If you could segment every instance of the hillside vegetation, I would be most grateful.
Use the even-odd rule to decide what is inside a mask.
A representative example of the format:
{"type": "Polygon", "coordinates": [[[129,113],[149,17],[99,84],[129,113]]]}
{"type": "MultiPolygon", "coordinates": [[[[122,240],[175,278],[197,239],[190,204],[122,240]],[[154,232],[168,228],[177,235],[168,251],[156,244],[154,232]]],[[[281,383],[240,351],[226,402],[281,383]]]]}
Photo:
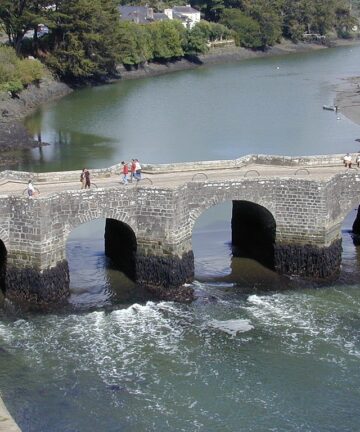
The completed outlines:
{"type": "Polygon", "coordinates": [[[0,46],[0,91],[7,91],[13,93],[17,93],[30,84],[39,82],[45,75],[45,68],[39,60],[33,59],[20,59],[13,48],[5,46],[0,46]]]}
{"type": "MultiPolygon", "coordinates": [[[[165,62],[185,56],[207,52],[208,40],[235,39],[237,44],[247,48],[265,50],[285,37],[295,42],[302,39],[305,33],[323,36],[330,34],[342,37],[352,37],[352,27],[358,22],[351,12],[358,10],[359,2],[354,0],[354,5],[348,0],[192,0],[191,5],[200,10],[204,19],[191,30],[185,29],[179,21],[154,22],[144,25],[121,21],[118,8],[120,0],[32,0],[0,0],[0,24],[8,39],[10,45],[14,47],[18,56],[30,55],[38,58],[62,79],[70,82],[101,78],[116,73],[116,67],[119,62],[132,67],[149,61],[165,62]],[[50,28],[48,34],[44,35],[36,32],[40,23],[50,28]],[[33,36],[27,37],[29,31],[33,31],[33,36]]],[[[167,2],[163,0],[121,0],[127,4],[146,4],[158,11],[176,4],[184,4],[185,0],[167,2]]],[[[28,82],[20,72],[18,76],[13,72],[14,79],[8,81],[16,84],[28,82]]],[[[13,59],[1,73],[5,77],[10,74],[13,59]]],[[[38,68],[37,63],[27,63],[25,69],[38,68]]]]}

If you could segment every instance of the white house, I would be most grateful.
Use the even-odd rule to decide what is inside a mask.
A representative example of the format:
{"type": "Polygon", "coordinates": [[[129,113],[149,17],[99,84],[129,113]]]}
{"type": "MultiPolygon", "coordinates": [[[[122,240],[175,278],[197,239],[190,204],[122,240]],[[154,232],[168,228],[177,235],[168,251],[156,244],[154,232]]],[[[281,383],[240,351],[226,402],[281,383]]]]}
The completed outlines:
{"type": "Polygon", "coordinates": [[[174,19],[180,20],[185,28],[192,29],[196,23],[200,22],[200,12],[189,5],[184,6],[176,6],[171,9],[165,9],[164,12],[171,20],[174,19]]]}

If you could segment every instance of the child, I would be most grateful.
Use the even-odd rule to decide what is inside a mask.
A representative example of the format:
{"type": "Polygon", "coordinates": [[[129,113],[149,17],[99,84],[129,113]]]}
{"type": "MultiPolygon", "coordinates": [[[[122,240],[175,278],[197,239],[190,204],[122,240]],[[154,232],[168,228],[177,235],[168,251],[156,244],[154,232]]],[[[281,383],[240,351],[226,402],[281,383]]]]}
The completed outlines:
{"type": "Polygon", "coordinates": [[[123,176],[122,181],[124,185],[127,185],[128,183],[128,171],[129,173],[127,162],[126,164],[123,160],[121,163],[123,167],[122,172],[123,176]]]}

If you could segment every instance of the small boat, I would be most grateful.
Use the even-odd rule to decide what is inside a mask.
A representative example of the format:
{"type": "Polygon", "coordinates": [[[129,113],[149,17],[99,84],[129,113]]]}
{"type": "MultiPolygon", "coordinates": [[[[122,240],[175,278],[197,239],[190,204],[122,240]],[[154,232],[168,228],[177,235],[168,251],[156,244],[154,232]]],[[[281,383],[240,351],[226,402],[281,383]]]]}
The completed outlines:
{"type": "Polygon", "coordinates": [[[334,111],[338,111],[338,107],[336,105],[332,106],[327,105],[323,105],[323,109],[326,110],[334,111]]]}

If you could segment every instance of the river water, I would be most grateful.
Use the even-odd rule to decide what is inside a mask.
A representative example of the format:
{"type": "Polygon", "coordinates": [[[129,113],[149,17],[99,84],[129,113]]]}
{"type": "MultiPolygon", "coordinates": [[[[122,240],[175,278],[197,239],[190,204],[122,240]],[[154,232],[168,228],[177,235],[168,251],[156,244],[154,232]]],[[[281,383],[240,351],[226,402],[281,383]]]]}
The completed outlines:
{"type": "MultiPolygon", "coordinates": [[[[343,223],[343,257],[341,273],[337,280],[321,285],[279,276],[249,260],[231,259],[230,234],[231,203],[227,203],[209,210],[198,219],[193,236],[196,270],[194,286],[198,300],[188,305],[153,301],[113,268],[104,256],[104,221],[100,220],[79,227],[68,237],[67,252],[71,274],[71,294],[69,305],[56,313],[36,314],[20,312],[8,305],[0,314],[0,386],[5,402],[24,432],[153,431],[254,431],[355,432],[360,430],[360,257],[349,232],[356,213],[352,211],[343,223]]],[[[27,126],[51,145],[22,154],[16,169],[44,171],[107,166],[136,156],[145,162],[160,162],[234,158],[249,153],[263,153],[296,155],[356,151],[360,129],[340,114],[322,111],[322,104],[332,104],[336,85],[345,77],[358,74],[359,46],[284,57],[259,59],[78,91],[60,101],[45,106],[26,121],[27,126]]]]}

